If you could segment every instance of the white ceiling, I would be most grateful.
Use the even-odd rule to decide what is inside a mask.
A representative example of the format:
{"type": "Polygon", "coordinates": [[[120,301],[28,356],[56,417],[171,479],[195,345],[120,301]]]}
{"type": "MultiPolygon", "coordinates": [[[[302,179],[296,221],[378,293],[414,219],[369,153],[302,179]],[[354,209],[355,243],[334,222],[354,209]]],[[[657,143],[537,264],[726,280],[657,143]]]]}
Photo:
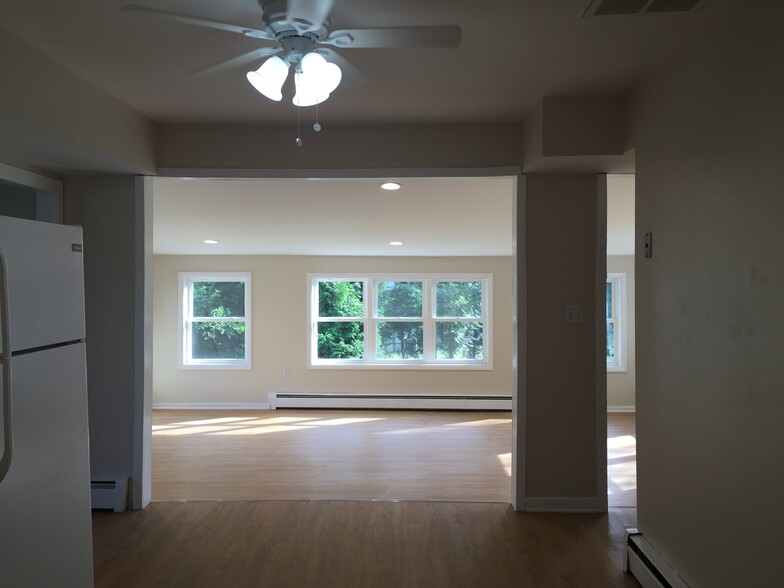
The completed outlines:
{"type": "MultiPolygon", "coordinates": [[[[398,180],[404,187],[392,192],[381,190],[379,185],[387,179],[193,179],[153,178],[154,250],[156,254],[210,255],[221,254],[294,255],[433,256],[504,256],[513,254],[512,226],[515,178],[406,178],[398,180]],[[203,244],[204,239],[219,240],[217,245],[203,244]],[[389,246],[392,240],[405,242],[403,246],[389,246]]],[[[608,176],[608,255],[634,254],[634,176],[608,176]]]]}
{"type": "Polygon", "coordinates": [[[399,180],[403,187],[396,191],[384,191],[379,186],[386,179],[310,180],[264,179],[194,179],[154,178],[153,183],[154,220],[154,253],[162,254],[368,255],[375,256],[503,256],[512,254],[514,178],[407,178],[399,180]],[[203,244],[204,239],[219,240],[217,245],[203,244]],[[389,241],[403,241],[403,246],[390,246],[389,241]]]}
{"type": "MultiPolygon", "coordinates": [[[[355,69],[346,68],[344,82],[319,109],[322,124],[364,123],[521,121],[543,96],[608,94],[625,91],[658,62],[685,47],[699,22],[711,16],[712,2],[705,2],[695,13],[579,19],[586,0],[338,0],[332,12],[332,28],[428,25],[460,25],[463,43],[457,49],[356,49],[343,51],[355,69]]],[[[127,2],[253,27],[262,27],[257,0],[1,0],[0,27],[157,122],[291,124],[297,117],[289,98],[277,104],[258,95],[245,80],[244,73],[259,64],[241,66],[216,75],[194,76],[186,72],[257,48],[260,42],[237,34],[191,26],[120,11],[127,2]]]]}

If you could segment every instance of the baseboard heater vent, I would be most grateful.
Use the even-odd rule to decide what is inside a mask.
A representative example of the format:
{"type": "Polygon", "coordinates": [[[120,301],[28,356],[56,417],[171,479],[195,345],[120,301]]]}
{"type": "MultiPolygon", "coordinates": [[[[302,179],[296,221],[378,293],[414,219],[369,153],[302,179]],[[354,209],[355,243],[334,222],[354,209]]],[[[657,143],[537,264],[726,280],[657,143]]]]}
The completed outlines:
{"type": "Polygon", "coordinates": [[[508,411],[512,410],[512,396],[430,395],[414,395],[396,394],[378,395],[344,394],[292,393],[276,392],[269,395],[270,409],[281,408],[322,408],[432,410],[491,410],[508,411]]]}
{"type": "Polygon", "coordinates": [[[93,510],[110,509],[117,513],[126,511],[128,491],[128,477],[115,477],[117,478],[95,480],[91,481],[91,506],[93,510]]]}
{"type": "Polygon", "coordinates": [[[688,586],[680,577],[664,560],[642,536],[637,529],[627,529],[627,537],[625,553],[624,571],[633,575],[643,588],[688,588],[688,586]]]}

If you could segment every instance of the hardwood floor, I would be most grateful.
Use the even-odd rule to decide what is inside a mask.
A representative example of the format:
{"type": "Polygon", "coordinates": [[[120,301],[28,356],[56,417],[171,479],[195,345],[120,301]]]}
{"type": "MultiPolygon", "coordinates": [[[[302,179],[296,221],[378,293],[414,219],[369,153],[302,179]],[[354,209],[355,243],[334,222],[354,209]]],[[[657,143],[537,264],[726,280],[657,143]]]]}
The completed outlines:
{"type": "MultiPolygon", "coordinates": [[[[621,572],[624,529],[636,526],[636,508],[611,508],[609,514],[531,514],[514,512],[509,504],[511,427],[510,413],[472,413],[282,410],[273,412],[155,411],[153,423],[153,504],[143,511],[93,514],[95,587],[298,587],[526,587],[549,588],[639,586],[635,579],[621,572]]],[[[636,491],[633,414],[608,416],[609,504],[630,503],[636,491]]]]}
{"type": "Polygon", "coordinates": [[[153,500],[214,499],[278,500],[335,499],[463,500],[510,503],[511,433],[511,414],[507,412],[469,412],[328,410],[222,411],[153,411],[153,500]]]}
{"type": "Polygon", "coordinates": [[[608,432],[607,436],[608,452],[608,504],[612,506],[637,508],[636,444],[635,414],[631,413],[613,413],[608,415],[608,432]]]}
{"type": "MultiPolygon", "coordinates": [[[[502,412],[344,411],[305,410],[251,411],[153,411],[153,500],[270,500],[339,499],[463,500],[489,502],[510,502],[511,414],[502,412]]],[[[636,507],[635,427],[633,414],[608,414],[608,499],[610,506],[636,507]]]]}
{"type": "Polygon", "coordinates": [[[147,509],[118,515],[107,512],[94,513],[95,587],[139,587],[240,588],[379,587],[476,587],[599,588],[640,586],[633,578],[621,572],[624,528],[636,525],[634,509],[611,509],[610,514],[522,514],[503,504],[428,502],[237,501],[229,502],[152,503],[147,509]]]}

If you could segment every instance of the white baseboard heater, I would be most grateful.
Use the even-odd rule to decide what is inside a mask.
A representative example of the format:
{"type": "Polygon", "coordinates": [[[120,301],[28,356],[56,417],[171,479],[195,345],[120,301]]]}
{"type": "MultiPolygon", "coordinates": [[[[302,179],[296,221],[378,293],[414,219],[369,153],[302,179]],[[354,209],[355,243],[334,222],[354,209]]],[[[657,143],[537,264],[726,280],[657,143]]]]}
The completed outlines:
{"type": "Polygon", "coordinates": [[[415,395],[393,394],[380,395],[274,392],[269,394],[270,409],[281,408],[324,408],[369,409],[448,410],[489,410],[508,411],[512,410],[512,396],[431,395],[415,395]]]}
{"type": "Polygon", "coordinates": [[[658,553],[643,537],[636,528],[627,529],[627,539],[625,552],[624,571],[633,575],[643,588],[688,588],[688,586],[680,577],[664,560],[658,553]]]}
{"type": "Polygon", "coordinates": [[[105,478],[91,481],[91,506],[93,510],[110,509],[117,513],[121,513],[125,511],[127,506],[128,488],[128,477],[117,477],[113,478],[105,478]]]}

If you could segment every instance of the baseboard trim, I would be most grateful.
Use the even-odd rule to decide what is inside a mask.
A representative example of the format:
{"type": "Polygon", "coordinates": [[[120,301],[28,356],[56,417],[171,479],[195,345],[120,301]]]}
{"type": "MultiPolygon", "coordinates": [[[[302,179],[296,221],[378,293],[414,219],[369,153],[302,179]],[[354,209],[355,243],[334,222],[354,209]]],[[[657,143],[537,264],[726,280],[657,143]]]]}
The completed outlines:
{"type": "Polygon", "coordinates": [[[634,406],[607,406],[607,413],[636,413],[636,407],[634,406]]]}
{"type": "Polygon", "coordinates": [[[504,396],[432,395],[414,395],[394,394],[380,395],[274,392],[269,394],[269,405],[271,409],[280,408],[334,408],[357,409],[448,410],[489,410],[512,411],[512,398],[504,396]]]}
{"type": "Polygon", "coordinates": [[[599,499],[595,497],[526,497],[524,505],[524,510],[530,512],[576,513],[589,513],[604,512],[604,509],[599,506],[599,499]]]}
{"type": "Polygon", "coordinates": [[[210,409],[227,410],[269,410],[269,403],[153,403],[152,408],[158,410],[206,410],[210,409]]]}

